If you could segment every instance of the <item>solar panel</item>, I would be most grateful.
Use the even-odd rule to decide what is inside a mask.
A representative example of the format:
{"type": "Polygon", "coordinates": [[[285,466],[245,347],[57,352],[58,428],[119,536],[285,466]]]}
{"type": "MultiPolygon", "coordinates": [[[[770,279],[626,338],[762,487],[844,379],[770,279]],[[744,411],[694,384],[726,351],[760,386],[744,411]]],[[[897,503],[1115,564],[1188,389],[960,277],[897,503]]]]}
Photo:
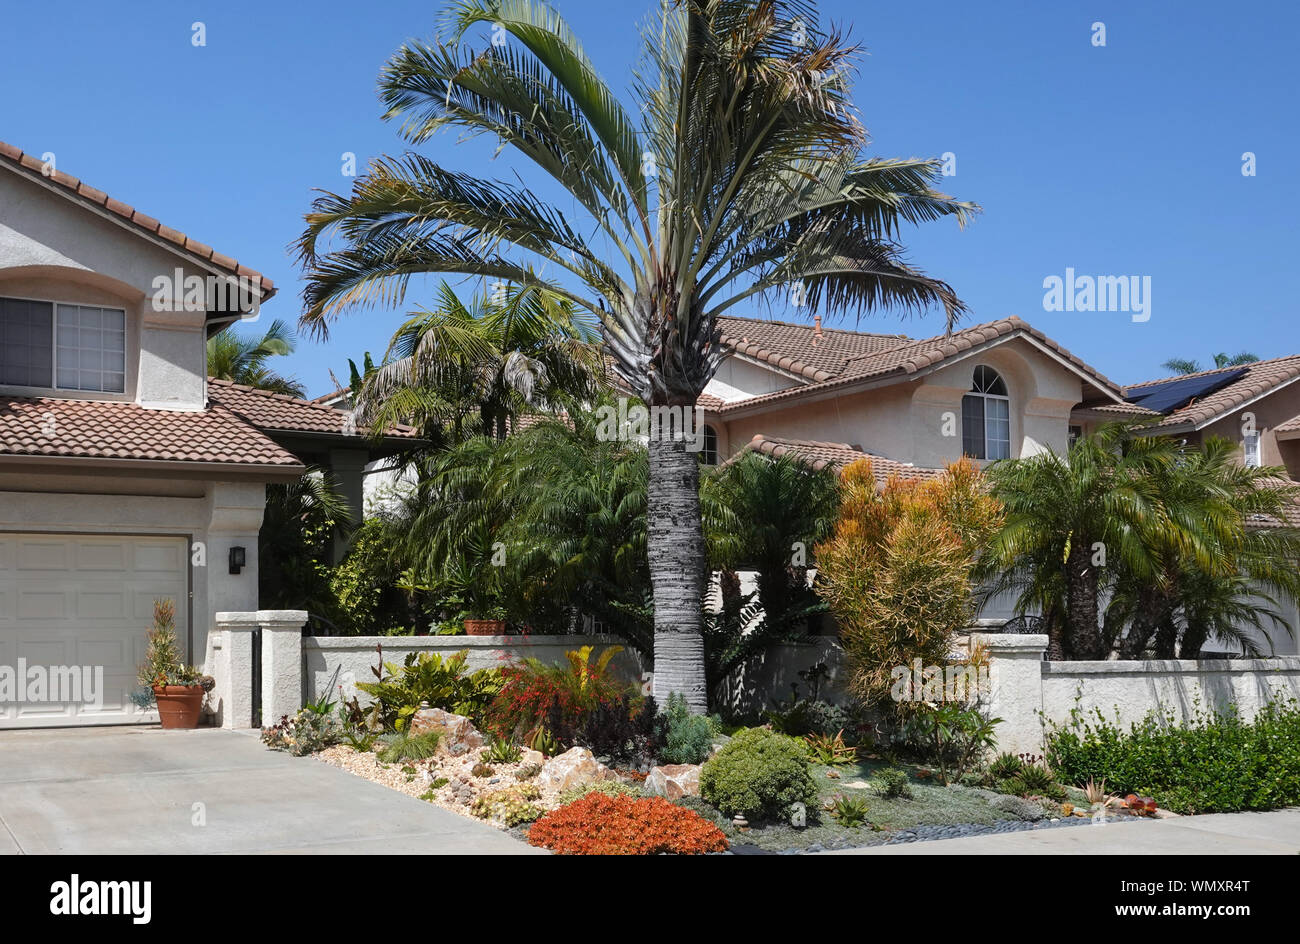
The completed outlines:
{"type": "Polygon", "coordinates": [[[1196,399],[1204,397],[1239,379],[1248,372],[1248,368],[1242,367],[1233,370],[1196,377],[1177,378],[1144,387],[1141,391],[1125,398],[1130,402],[1162,414],[1167,414],[1184,406],[1196,399]]]}

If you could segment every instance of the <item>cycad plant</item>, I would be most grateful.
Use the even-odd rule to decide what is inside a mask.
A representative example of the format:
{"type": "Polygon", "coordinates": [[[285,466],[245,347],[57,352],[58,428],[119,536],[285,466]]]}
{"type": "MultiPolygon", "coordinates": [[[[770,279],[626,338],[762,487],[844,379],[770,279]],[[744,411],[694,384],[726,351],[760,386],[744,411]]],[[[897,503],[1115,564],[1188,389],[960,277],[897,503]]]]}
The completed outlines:
{"type": "MultiPolygon", "coordinates": [[[[603,344],[623,382],[650,407],[692,408],[721,359],[717,316],[737,306],[785,295],[815,311],[858,314],[877,309],[943,309],[950,324],[964,308],[951,288],[904,261],[900,227],[950,217],[963,224],[977,208],[938,192],[938,161],[864,157],[868,135],[849,98],[854,46],[818,23],[814,4],[792,0],[678,0],[662,3],[643,29],[629,108],[602,79],[568,25],[553,8],[537,0],[463,0],[448,7],[440,40],[408,42],[383,68],[379,95],[409,143],[423,146],[444,128],[490,137],[561,187],[564,207],[547,203],[528,185],[456,172],[416,153],[376,159],[347,194],[324,193],[315,202],[298,247],[306,272],[304,325],[319,331],[349,307],[401,303],[413,275],[459,273],[526,286],[546,286],[600,320],[603,344]]],[[[654,593],[656,695],[680,691],[695,712],[706,708],[700,616],[706,569],[697,490],[698,466],[682,435],[653,436],[649,446],[649,557],[654,593]]]]}

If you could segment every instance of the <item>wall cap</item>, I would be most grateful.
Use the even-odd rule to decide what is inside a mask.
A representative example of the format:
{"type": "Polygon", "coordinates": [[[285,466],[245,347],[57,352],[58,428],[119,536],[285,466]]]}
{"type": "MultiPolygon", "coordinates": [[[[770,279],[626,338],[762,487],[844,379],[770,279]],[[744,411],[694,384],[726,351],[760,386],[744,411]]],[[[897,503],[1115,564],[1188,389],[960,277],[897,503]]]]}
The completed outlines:
{"type": "Polygon", "coordinates": [[[991,651],[1029,651],[1046,652],[1049,640],[1047,634],[972,633],[972,640],[982,643],[991,651]]]}
{"type": "Polygon", "coordinates": [[[1276,674],[1300,671],[1300,656],[1282,656],[1270,659],[1210,660],[1126,660],[1045,662],[1043,670],[1044,675],[1064,676],[1079,675],[1136,675],[1258,672],[1276,674]]]}
{"type": "Polygon", "coordinates": [[[329,649],[358,649],[373,650],[378,644],[387,649],[435,649],[439,650],[482,649],[523,649],[542,646],[564,646],[570,648],[578,648],[584,645],[620,645],[627,649],[631,649],[625,639],[611,635],[505,635],[483,636],[451,635],[432,635],[428,636],[304,636],[303,641],[304,648],[329,649]]]}

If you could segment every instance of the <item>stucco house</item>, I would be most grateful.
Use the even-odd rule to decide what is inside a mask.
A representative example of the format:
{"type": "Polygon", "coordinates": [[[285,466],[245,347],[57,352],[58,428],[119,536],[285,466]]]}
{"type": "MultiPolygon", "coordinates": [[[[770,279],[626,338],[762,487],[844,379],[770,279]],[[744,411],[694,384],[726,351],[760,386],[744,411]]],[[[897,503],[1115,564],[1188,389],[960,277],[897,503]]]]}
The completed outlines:
{"type": "Polygon", "coordinates": [[[207,664],[215,613],[258,609],[258,540],[268,483],[294,481],[310,464],[333,468],[359,519],[362,466],[410,438],[410,430],[392,430],[381,443],[371,442],[336,409],[206,378],[205,341],[234,320],[252,318],[276,287],[260,273],[13,147],[0,144],[0,666],[104,666],[103,703],[8,701],[0,706],[0,727],[120,723],[140,716],[129,698],[156,597],[177,602],[177,629],[188,661],[207,664]]]}
{"type": "MultiPolygon", "coordinates": [[[[1113,420],[1142,417],[1158,432],[1197,442],[1212,434],[1240,443],[1243,464],[1284,466],[1295,481],[1300,476],[1300,354],[1121,387],[1022,320],[1014,316],[925,339],[822,328],[819,318],[812,325],[734,317],[722,319],[722,342],[727,355],[697,404],[705,416],[705,463],[720,463],[744,450],[799,457],[815,467],[838,467],[869,456],[877,477],[929,477],[965,454],[982,462],[1029,456],[1048,448],[1064,452],[1072,438],[1113,420]]],[[[1280,632],[1270,635],[1277,655],[1297,653],[1296,641],[1280,632]]],[[[994,600],[980,616],[997,620],[1010,616],[1010,600],[994,600]]],[[[1294,627],[1300,627],[1296,601],[1287,602],[1281,613],[1294,627]]],[[[1298,508],[1290,524],[1300,524],[1298,508]]]]}

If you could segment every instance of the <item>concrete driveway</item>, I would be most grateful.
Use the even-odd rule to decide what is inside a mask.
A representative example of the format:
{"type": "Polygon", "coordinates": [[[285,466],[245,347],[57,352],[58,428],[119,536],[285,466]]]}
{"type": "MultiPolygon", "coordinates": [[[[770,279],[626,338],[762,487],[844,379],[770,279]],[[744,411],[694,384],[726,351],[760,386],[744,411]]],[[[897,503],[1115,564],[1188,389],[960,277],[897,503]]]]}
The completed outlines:
{"type": "Polygon", "coordinates": [[[156,854],[288,853],[545,854],[501,832],[309,758],[296,758],[264,748],[255,734],[219,730],[165,731],[149,727],[0,732],[0,854],[99,853],[156,854]]]}

